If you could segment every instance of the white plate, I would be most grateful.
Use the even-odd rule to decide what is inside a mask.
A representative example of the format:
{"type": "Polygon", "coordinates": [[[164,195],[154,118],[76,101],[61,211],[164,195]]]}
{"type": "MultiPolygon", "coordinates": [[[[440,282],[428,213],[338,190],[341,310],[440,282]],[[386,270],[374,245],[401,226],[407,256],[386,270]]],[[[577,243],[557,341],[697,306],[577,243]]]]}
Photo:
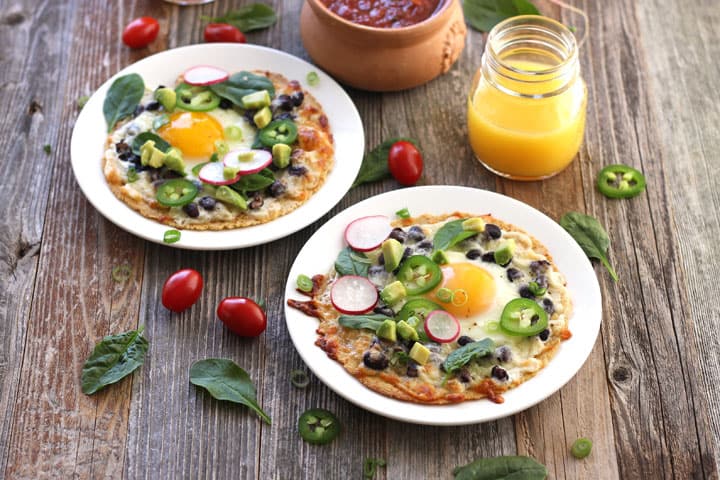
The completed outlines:
{"type": "Polygon", "coordinates": [[[393,191],[370,198],[343,211],[330,220],[311,237],[300,252],[291,269],[286,287],[286,322],[293,342],[300,355],[316,376],[339,395],[361,407],[378,414],[398,420],[421,424],[438,425],[461,425],[489,421],[513,414],[535,405],[555,392],[568,382],[583,365],[591,351],[598,335],[602,312],[600,289],[593,269],[588,259],[574,240],[553,220],[526,204],[499,194],[482,190],[455,186],[426,186],[393,191]],[[354,219],[365,215],[382,214],[394,217],[396,211],[405,207],[414,215],[425,213],[438,214],[459,211],[478,214],[490,213],[498,218],[523,228],[543,243],[549,250],[559,269],[566,277],[573,303],[573,314],[568,324],[573,336],[563,343],[554,359],[532,379],[503,394],[505,403],[496,404],[488,400],[469,401],[458,404],[434,406],[409,403],[385,397],[365,387],[315,345],[318,320],[287,306],[287,298],[303,299],[295,290],[296,277],[302,273],[311,276],[318,273],[324,274],[330,270],[337,254],[345,246],[342,236],[345,226],[354,219]]]}
{"type": "Polygon", "coordinates": [[[180,240],[170,246],[190,249],[211,250],[239,248],[262,244],[293,233],[315,221],[328,211],[345,195],[355,178],[360,166],[364,150],[364,135],[361,119],[352,101],[340,86],[330,77],[311,64],[284,52],[260,46],[241,44],[222,44],[215,43],[188,46],[162,52],[146,58],[124,69],[106,82],[92,95],[77,119],[71,141],[71,157],[74,174],[84,194],[95,208],[108,219],[120,227],[149,241],[163,243],[163,235],[170,227],[141,216],[115,197],[107,185],[101,169],[101,160],[107,135],[102,106],[109,86],[117,77],[130,73],[140,73],[148,87],[160,84],[173,85],[179,75],[189,67],[199,64],[209,64],[234,72],[245,70],[262,69],[280,73],[291,80],[298,80],[322,105],[327,115],[335,142],[335,165],[322,187],[304,204],[293,212],[265,224],[238,229],[213,232],[184,230],[180,240]],[[306,85],[306,74],[311,71],[317,71],[320,80],[316,87],[306,85]]]}

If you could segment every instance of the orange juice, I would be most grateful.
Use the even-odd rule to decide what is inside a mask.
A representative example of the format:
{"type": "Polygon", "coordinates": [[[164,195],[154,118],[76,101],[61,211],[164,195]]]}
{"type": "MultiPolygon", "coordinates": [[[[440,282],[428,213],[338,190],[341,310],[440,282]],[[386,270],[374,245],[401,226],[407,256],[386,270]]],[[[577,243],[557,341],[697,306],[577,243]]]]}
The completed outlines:
{"type": "Polygon", "coordinates": [[[564,169],[576,155],[583,140],[587,96],[585,84],[579,75],[576,56],[573,64],[563,65],[563,59],[556,56],[546,56],[542,50],[535,47],[523,49],[511,48],[499,52],[486,50],[482,68],[477,75],[468,99],[468,133],[472,149],[479,160],[492,171],[504,176],[521,180],[532,180],[550,177],[564,169]],[[486,58],[489,54],[495,58],[486,58]]]}

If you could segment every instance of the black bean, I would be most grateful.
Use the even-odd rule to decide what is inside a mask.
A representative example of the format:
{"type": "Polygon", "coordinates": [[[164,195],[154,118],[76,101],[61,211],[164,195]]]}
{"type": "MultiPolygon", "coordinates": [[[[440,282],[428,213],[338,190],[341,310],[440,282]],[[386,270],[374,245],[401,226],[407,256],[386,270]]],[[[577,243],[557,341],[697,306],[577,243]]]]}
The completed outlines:
{"type": "Polygon", "coordinates": [[[523,275],[521,271],[515,268],[512,267],[507,269],[507,277],[510,282],[514,282],[514,280],[516,280],[522,277],[523,275]]]}
{"type": "Polygon", "coordinates": [[[408,238],[411,240],[418,242],[424,239],[425,235],[421,228],[417,226],[413,226],[409,229],[408,234],[408,238]]]}
{"type": "Polygon", "coordinates": [[[381,305],[383,306],[376,306],[373,310],[374,313],[387,316],[390,317],[394,317],[395,313],[394,312],[390,307],[386,305],[381,305]]]}
{"type": "Polygon", "coordinates": [[[496,378],[497,380],[504,381],[508,380],[509,376],[506,370],[503,368],[499,366],[496,365],[492,367],[491,373],[492,377],[496,378]]]}
{"type": "Polygon", "coordinates": [[[155,111],[159,109],[161,105],[160,103],[156,101],[152,101],[145,106],[145,109],[149,111],[155,111]]]}
{"type": "Polygon", "coordinates": [[[457,342],[459,346],[463,346],[473,342],[475,342],[475,340],[471,337],[463,335],[464,336],[460,336],[457,340],[457,342]]]}
{"type": "Polygon", "coordinates": [[[184,206],[183,205],[183,210],[188,216],[192,218],[196,218],[198,217],[200,212],[196,203],[189,203],[184,206]]]}
{"type": "Polygon", "coordinates": [[[389,362],[386,356],[382,352],[375,350],[369,350],[364,353],[363,358],[363,363],[369,368],[376,370],[383,370],[388,367],[389,362]]]}
{"type": "Polygon", "coordinates": [[[539,261],[534,261],[530,263],[530,270],[533,274],[537,275],[537,274],[545,272],[550,265],[550,263],[546,260],[541,260],[539,261]]]}
{"type": "Polygon", "coordinates": [[[544,330],[537,334],[541,341],[545,341],[549,338],[550,332],[549,328],[544,330]]]}
{"type": "Polygon", "coordinates": [[[121,141],[117,143],[116,142],[115,147],[116,151],[119,155],[128,154],[132,154],[132,151],[130,145],[123,141],[121,141]]]}
{"type": "Polygon", "coordinates": [[[382,253],[378,256],[377,263],[378,261],[378,265],[384,265],[385,263],[384,254],[382,253]]]}
{"type": "Polygon", "coordinates": [[[136,117],[140,115],[144,111],[144,107],[142,105],[138,105],[135,109],[133,113],[133,117],[136,117]]]}
{"type": "Polygon", "coordinates": [[[457,376],[460,381],[464,383],[469,383],[472,379],[469,370],[465,367],[463,367],[457,374],[457,376]]]}
{"type": "Polygon", "coordinates": [[[255,210],[261,208],[264,204],[264,200],[262,196],[263,195],[257,194],[253,196],[253,200],[249,203],[248,207],[252,210],[255,210]]]}
{"type": "Polygon", "coordinates": [[[252,110],[248,109],[247,111],[246,109],[243,115],[247,121],[253,125],[254,125],[254,116],[256,112],[256,110],[252,110]]]}
{"type": "Polygon", "coordinates": [[[501,230],[497,225],[488,223],[485,226],[484,232],[486,237],[490,239],[497,239],[501,238],[502,234],[501,230]]]}
{"type": "Polygon", "coordinates": [[[488,252],[487,252],[482,255],[482,261],[484,262],[491,263],[495,263],[494,252],[492,251],[488,252]]]}
{"type": "Polygon", "coordinates": [[[495,351],[495,357],[499,362],[504,363],[508,362],[512,357],[512,353],[511,349],[507,346],[499,346],[495,351]]]}
{"type": "Polygon", "coordinates": [[[410,377],[414,377],[413,378],[418,376],[418,370],[416,362],[410,361],[407,366],[406,376],[410,377]]]}
{"type": "Polygon", "coordinates": [[[410,256],[411,256],[412,251],[409,247],[405,248],[405,249],[401,258],[401,262],[403,261],[410,256]]]}
{"type": "Polygon", "coordinates": [[[374,276],[382,274],[385,270],[383,266],[375,265],[371,266],[370,266],[368,270],[368,274],[374,276]]]}
{"type": "Polygon", "coordinates": [[[138,169],[142,168],[145,169],[146,167],[142,165],[141,158],[139,155],[131,154],[131,156],[127,160],[136,165],[136,170],[141,171],[138,169]]]}
{"type": "Polygon", "coordinates": [[[292,102],[295,107],[299,107],[303,102],[304,98],[304,95],[302,91],[298,91],[294,93],[289,97],[292,99],[292,102]]]}
{"type": "Polygon", "coordinates": [[[427,252],[432,251],[434,246],[432,241],[430,240],[424,240],[417,244],[416,249],[419,249],[429,251],[427,252]]]}
{"type": "Polygon", "coordinates": [[[118,156],[120,160],[126,161],[130,161],[134,154],[130,151],[126,152],[124,152],[119,154],[118,156]]]}
{"type": "Polygon", "coordinates": [[[524,298],[533,299],[535,298],[535,296],[530,289],[528,285],[524,285],[520,287],[519,292],[520,296],[524,298]]]}
{"type": "Polygon", "coordinates": [[[394,228],[391,232],[388,238],[392,238],[396,240],[401,243],[404,243],[408,237],[408,234],[401,228],[394,228]]]}
{"type": "Polygon", "coordinates": [[[553,302],[548,298],[544,298],[542,301],[542,306],[545,311],[548,315],[552,315],[553,314],[555,310],[553,302]]]}
{"type": "Polygon", "coordinates": [[[199,204],[202,208],[206,210],[211,211],[215,208],[216,204],[216,200],[213,198],[208,196],[204,196],[206,197],[202,197],[199,201],[199,204]]]}
{"type": "Polygon", "coordinates": [[[276,179],[268,188],[268,193],[273,197],[278,197],[285,193],[287,188],[284,183],[276,179]]]}
{"type": "Polygon", "coordinates": [[[289,112],[283,112],[277,114],[273,116],[273,120],[288,120],[292,121],[295,120],[295,115],[289,112]]]}
{"type": "Polygon", "coordinates": [[[474,260],[482,256],[482,252],[478,249],[471,249],[466,252],[465,256],[469,259],[474,260]]]}
{"type": "Polygon", "coordinates": [[[294,103],[290,96],[285,94],[277,96],[273,101],[273,106],[274,106],[280,109],[288,111],[292,110],[294,103]]]}
{"type": "Polygon", "coordinates": [[[300,176],[304,175],[307,171],[307,167],[300,165],[291,165],[288,169],[288,173],[293,176],[300,176]]]}
{"type": "Polygon", "coordinates": [[[535,279],[535,281],[540,289],[546,289],[548,286],[548,280],[546,275],[538,275],[535,279]]]}
{"type": "Polygon", "coordinates": [[[173,170],[168,169],[165,169],[161,170],[161,178],[166,179],[170,179],[181,178],[185,175],[183,175],[173,170]]]}
{"type": "Polygon", "coordinates": [[[219,106],[221,109],[225,109],[226,110],[232,108],[233,104],[231,101],[225,98],[222,98],[220,101],[219,106]]]}

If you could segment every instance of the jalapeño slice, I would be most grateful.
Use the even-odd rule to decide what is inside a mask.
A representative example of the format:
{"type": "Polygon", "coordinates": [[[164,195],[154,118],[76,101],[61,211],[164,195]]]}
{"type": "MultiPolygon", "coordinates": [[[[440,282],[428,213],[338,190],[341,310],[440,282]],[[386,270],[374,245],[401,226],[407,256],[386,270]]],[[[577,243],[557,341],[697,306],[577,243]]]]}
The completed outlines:
{"type": "Polygon", "coordinates": [[[402,263],[398,272],[397,277],[405,286],[408,295],[417,295],[433,289],[442,279],[442,273],[438,265],[433,262],[430,258],[422,255],[415,255],[408,258],[402,263]]]}
{"type": "Polygon", "coordinates": [[[547,314],[541,306],[531,299],[523,298],[517,298],[507,303],[501,315],[500,326],[504,333],[513,336],[532,336],[538,334],[547,328],[548,322],[547,314]]]}
{"type": "Polygon", "coordinates": [[[210,111],[218,107],[221,101],[220,97],[206,87],[200,86],[193,86],[183,83],[175,89],[177,97],[177,108],[184,110],[198,112],[210,111]]]}
{"type": "Polygon", "coordinates": [[[319,445],[326,444],[335,439],[340,432],[341,428],[338,418],[332,413],[327,410],[318,408],[311,408],[300,415],[298,422],[298,430],[301,437],[308,443],[319,445]]]}
{"type": "Polygon", "coordinates": [[[292,144],[297,138],[298,132],[296,124],[289,120],[276,120],[271,122],[265,127],[259,131],[258,138],[264,146],[270,147],[280,143],[288,145],[292,144]]]}
{"type": "Polygon", "coordinates": [[[646,189],[646,180],[643,174],[639,171],[629,166],[621,164],[614,164],[606,167],[601,170],[598,176],[597,185],[600,192],[610,198],[630,198],[636,196],[646,189]]]}
{"type": "Polygon", "coordinates": [[[159,186],[156,195],[156,200],[164,206],[175,207],[183,206],[190,203],[197,196],[198,188],[192,182],[185,179],[172,179],[159,186]]]}
{"type": "Polygon", "coordinates": [[[415,299],[410,299],[406,302],[398,313],[395,318],[398,321],[403,320],[407,321],[410,317],[414,316],[419,318],[424,321],[425,318],[428,313],[435,310],[442,310],[441,306],[431,301],[424,298],[413,298],[415,299]]]}

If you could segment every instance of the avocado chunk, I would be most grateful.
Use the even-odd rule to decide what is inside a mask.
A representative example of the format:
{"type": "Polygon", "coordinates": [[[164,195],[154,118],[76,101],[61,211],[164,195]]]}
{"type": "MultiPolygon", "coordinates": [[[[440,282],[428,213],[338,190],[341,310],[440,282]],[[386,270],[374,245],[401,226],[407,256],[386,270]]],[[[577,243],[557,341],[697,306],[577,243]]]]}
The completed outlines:
{"type": "Polygon", "coordinates": [[[402,338],[408,340],[418,341],[419,337],[417,331],[410,324],[403,320],[400,320],[396,326],[397,334],[402,338]]]}
{"type": "Polygon", "coordinates": [[[172,112],[175,108],[177,101],[177,95],[174,90],[169,88],[164,87],[157,89],[154,93],[154,97],[163,107],[167,112],[172,112]]]}
{"type": "Polygon", "coordinates": [[[233,190],[227,186],[222,186],[217,189],[214,195],[216,199],[228,204],[236,206],[243,210],[247,210],[247,201],[238,193],[233,190]]]}
{"type": "Polygon", "coordinates": [[[262,90],[243,96],[241,100],[243,108],[248,109],[260,109],[269,106],[271,103],[271,99],[268,90],[262,90]]]}
{"type": "Polygon", "coordinates": [[[513,256],[515,248],[515,243],[513,239],[511,239],[506,242],[494,252],[494,259],[497,264],[503,266],[507,265],[511,260],[513,256]]]}
{"type": "Polygon", "coordinates": [[[292,149],[289,145],[282,143],[278,143],[272,146],[272,153],[273,163],[276,167],[281,168],[285,168],[289,165],[290,161],[290,157],[292,149]]]}
{"type": "Polygon", "coordinates": [[[433,262],[439,265],[444,265],[449,263],[449,260],[444,250],[438,250],[433,253],[431,258],[433,262]]]}
{"type": "Polygon", "coordinates": [[[149,166],[153,168],[161,168],[164,164],[165,153],[161,150],[155,147],[155,142],[152,140],[148,140],[140,147],[141,159],[141,164],[144,166],[149,166]]]}
{"type": "Polygon", "coordinates": [[[416,342],[411,349],[409,353],[409,357],[419,364],[424,365],[428,360],[430,356],[430,350],[419,342],[416,342]]]}
{"type": "Polygon", "coordinates": [[[181,151],[179,149],[172,147],[165,153],[164,162],[165,167],[169,169],[177,172],[185,176],[185,166],[182,155],[181,151]]]}
{"type": "Polygon", "coordinates": [[[253,120],[256,126],[261,129],[268,125],[272,119],[272,113],[269,107],[264,107],[260,110],[253,116],[253,120]]]}
{"type": "Polygon", "coordinates": [[[478,217],[474,217],[466,220],[462,222],[462,226],[463,230],[468,231],[472,231],[480,233],[484,231],[485,227],[485,223],[483,219],[478,217]]]}
{"type": "Polygon", "coordinates": [[[391,319],[387,319],[376,329],[376,334],[378,337],[386,339],[395,342],[397,341],[396,330],[396,323],[391,319]]]}
{"type": "Polygon", "coordinates": [[[390,238],[386,240],[382,243],[382,251],[384,259],[384,267],[387,272],[391,272],[397,268],[400,265],[404,251],[404,247],[398,240],[390,238]]]}
{"type": "Polygon", "coordinates": [[[381,299],[387,304],[392,305],[396,303],[405,298],[407,294],[405,286],[398,280],[397,280],[389,284],[384,287],[380,294],[381,299]]]}
{"type": "Polygon", "coordinates": [[[223,175],[224,179],[229,180],[234,179],[237,175],[241,168],[237,167],[231,167],[225,166],[223,169],[223,175]]]}

